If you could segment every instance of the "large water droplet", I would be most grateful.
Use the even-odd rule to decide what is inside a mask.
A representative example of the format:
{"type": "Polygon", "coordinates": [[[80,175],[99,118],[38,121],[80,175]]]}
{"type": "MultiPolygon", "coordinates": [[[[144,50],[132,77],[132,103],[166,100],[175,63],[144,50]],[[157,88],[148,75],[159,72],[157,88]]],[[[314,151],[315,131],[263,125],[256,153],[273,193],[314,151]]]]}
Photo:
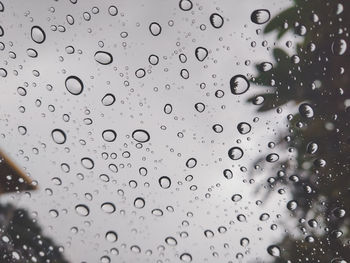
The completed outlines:
{"type": "Polygon", "coordinates": [[[84,168],[89,169],[89,170],[94,168],[94,163],[92,159],[87,157],[85,157],[81,159],[81,163],[84,168]]]}
{"type": "Polygon", "coordinates": [[[195,158],[192,158],[188,159],[186,163],[186,167],[190,168],[190,169],[194,168],[197,164],[197,160],[195,158]]]}
{"type": "Polygon", "coordinates": [[[180,9],[184,11],[188,11],[192,9],[193,5],[193,3],[189,0],[180,0],[179,5],[180,9]]]}
{"type": "Polygon", "coordinates": [[[170,178],[166,176],[161,176],[163,177],[160,177],[158,181],[160,186],[164,189],[168,189],[171,185],[171,180],[170,178]]]}
{"type": "Polygon", "coordinates": [[[116,209],[114,204],[109,202],[106,202],[101,205],[101,209],[106,213],[110,213],[108,214],[114,213],[116,209]]]}
{"type": "Polygon", "coordinates": [[[233,148],[229,149],[228,154],[229,158],[231,158],[233,160],[238,160],[242,158],[244,153],[242,149],[238,147],[231,147],[233,148]]]}
{"type": "Polygon", "coordinates": [[[161,33],[162,29],[160,25],[156,22],[152,22],[149,27],[149,29],[151,33],[153,36],[157,36],[161,33]]]}
{"type": "Polygon", "coordinates": [[[107,93],[102,99],[101,101],[104,106],[111,106],[115,101],[116,100],[114,95],[110,93],[107,93]]]}
{"type": "Polygon", "coordinates": [[[112,243],[116,242],[118,239],[118,235],[113,231],[108,231],[105,236],[106,240],[112,243]]]}
{"type": "Polygon", "coordinates": [[[42,28],[38,26],[33,26],[31,29],[31,37],[33,41],[39,44],[41,44],[45,41],[46,37],[46,35],[42,28]]]}
{"type": "Polygon", "coordinates": [[[66,89],[73,95],[78,95],[82,93],[84,86],[83,87],[83,82],[76,76],[68,76],[65,82],[66,89]]]}
{"type": "Polygon", "coordinates": [[[243,135],[249,133],[251,130],[251,126],[250,124],[245,122],[242,122],[237,125],[237,129],[239,132],[239,133],[243,135]]]}
{"type": "Polygon", "coordinates": [[[188,253],[184,253],[180,255],[180,260],[187,263],[190,262],[192,262],[192,256],[188,253]]]}
{"type": "Polygon", "coordinates": [[[145,200],[143,198],[139,197],[135,199],[134,202],[134,206],[139,209],[143,208],[145,205],[145,200]]]}
{"type": "Polygon", "coordinates": [[[251,15],[251,21],[256,24],[263,24],[269,21],[271,16],[269,10],[265,9],[260,9],[253,11],[251,15]]]}
{"type": "Polygon", "coordinates": [[[103,65],[107,65],[112,63],[113,61],[113,57],[110,53],[103,51],[97,51],[94,56],[95,60],[99,63],[103,65]]]}
{"type": "Polygon", "coordinates": [[[280,253],[280,249],[279,247],[275,245],[272,245],[267,248],[267,252],[272,256],[276,257],[280,257],[281,251],[280,253]]]}
{"type": "Polygon", "coordinates": [[[217,29],[222,27],[224,23],[224,20],[222,16],[216,13],[212,13],[214,14],[211,14],[209,19],[211,24],[214,28],[218,28],[217,29]]]}
{"type": "Polygon", "coordinates": [[[331,48],[332,50],[332,54],[341,56],[342,55],[346,52],[347,48],[347,42],[343,39],[338,39],[333,41],[331,48]]]}
{"type": "Polygon", "coordinates": [[[77,213],[81,216],[88,216],[90,212],[89,209],[86,205],[80,204],[76,206],[75,209],[77,213]]]}
{"type": "Polygon", "coordinates": [[[299,112],[302,117],[307,118],[312,118],[314,116],[314,112],[313,109],[310,104],[306,103],[302,103],[299,107],[299,112]]]}
{"type": "Polygon", "coordinates": [[[242,75],[237,75],[233,77],[232,77],[230,81],[230,87],[232,94],[239,95],[244,93],[249,89],[250,85],[250,84],[246,77],[242,75]]]}
{"type": "Polygon", "coordinates": [[[238,194],[234,194],[231,198],[231,199],[233,202],[237,202],[241,200],[242,199],[242,195],[238,194]]]}
{"type": "Polygon", "coordinates": [[[279,160],[279,155],[275,153],[272,153],[266,156],[266,161],[271,163],[275,162],[279,160]]]}
{"type": "Polygon", "coordinates": [[[205,60],[205,59],[208,55],[208,50],[206,48],[202,47],[197,47],[195,51],[195,55],[198,60],[201,61],[201,62],[205,60]]]}
{"type": "Polygon", "coordinates": [[[110,129],[106,130],[104,130],[102,134],[103,139],[107,142],[112,142],[116,139],[117,135],[117,134],[114,130],[110,129]]]}
{"type": "Polygon", "coordinates": [[[144,130],[140,129],[135,130],[132,134],[132,138],[138,142],[143,143],[144,143],[150,140],[150,136],[148,132],[144,130]]]}
{"type": "Polygon", "coordinates": [[[318,145],[314,142],[310,142],[309,144],[308,142],[307,148],[306,150],[308,154],[312,154],[316,153],[318,149],[318,145]]]}
{"type": "Polygon", "coordinates": [[[53,139],[55,143],[60,144],[64,144],[66,141],[66,135],[64,131],[60,129],[54,129],[51,133],[52,139],[53,139]]]}

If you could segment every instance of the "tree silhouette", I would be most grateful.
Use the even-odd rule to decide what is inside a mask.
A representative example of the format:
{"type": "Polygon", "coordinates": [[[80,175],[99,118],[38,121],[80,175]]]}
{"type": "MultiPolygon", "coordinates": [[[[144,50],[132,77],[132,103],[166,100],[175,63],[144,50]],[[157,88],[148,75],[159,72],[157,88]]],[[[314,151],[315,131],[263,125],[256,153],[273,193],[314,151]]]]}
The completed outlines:
{"type": "Polygon", "coordinates": [[[291,212],[299,219],[299,231],[288,233],[279,245],[281,249],[281,255],[275,258],[275,262],[340,262],[350,259],[350,135],[350,62],[349,53],[350,7],[350,1],[346,0],[335,1],[329,0],[294,0],[293,6],[276,15],[264,28],[264,33],[277,32],[277,41],[288,32],[296,34],[303,40],[297,45],[295,55],[289,55],[281,48],[274,48],[273,53],[275,63],[272,69],[268,70],[261,64],[256,65],[260,73],[250,81],[255,83],[256,89],[262,88],[261,96],[265,97],[264,103],[258,106],[258,111],[263,112],[277,108],[289,102],[298,104],[298,113],[288,116],[289,126],[284,139],[290,148],[297,152],[296,165],[290,159],[282,160],[282,168],[287,176],[276,176],[276,183],[285,185],[293,195],[293,199],[298,203],[298,207],[291,212]],[[274,91],[267,92],[265,87],[269,87],[274,91]]]}

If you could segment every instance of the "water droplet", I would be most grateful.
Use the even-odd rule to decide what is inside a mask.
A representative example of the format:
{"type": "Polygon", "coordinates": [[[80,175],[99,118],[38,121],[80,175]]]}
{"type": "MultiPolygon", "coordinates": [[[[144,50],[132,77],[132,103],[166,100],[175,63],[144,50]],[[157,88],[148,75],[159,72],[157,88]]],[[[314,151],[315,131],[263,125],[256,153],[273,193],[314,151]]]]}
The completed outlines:
{"type": "Polygon", "coordinates": [[[308,154],[314,154],[316,153],[318,149],[318,145],[314,142],[310,142],[309,144],[308,142],[307,148],[306,150],[308,154]]]}
{"type": "Polygon", "coordinates": [[[84,217],[89,215],[90,212],[88,207],[86,205],[80,204],[76,206],[75,209],[77,213],[81,216],[85,216],[84,217]]]}
{"type": "Polygon", "coordinates": [[[343,39],[336,39],[332,44],[331,49],[333,54],[341,56],[342,55],[346,52],[347,48],[347,42],[343,39]]]}
{"type": "Polygon", "coordinates": [[[92,159],[87,157],[85,157],[81,159],[81,163],[84,168],[89,169],[89,170],[94,168],[94,163],[92,159]]]}
{"type": "Polygon", "coordinates": [[[275,245],[272,245],[267,248],[267,252],[272,256],[276,257],[280,257],[281,251],[280,253],[280,249],[279,247],[275,245]]]}
{"type": "Polygon", "coordinates": [[[37,51],[35,49],[29,48],[27,50],[27,55],[32,58],[36,58],[38,55],[37,51]]]}
{"type": "Polygon", "coordinates": [[[333,210],[333,215],[338,218],[343,218],[345,216],[346,212],[345,210],[340,208],[337,208],[333,210]]]}
{"type": "Polygon", "coordinates": [[[109,242],[113,243],[117,241],[118,239],[118,235],[113,231],[108,231],[105,236],[106,240],[109,242]]]}
{"type": "Polygon", "coordinates": [[[219,133],[223,132],[223,126],[219,124],[215,124],[214,126],[213,124],[212,130],[213,128],[214,132],[219,133]]]}
{"type": "Polygon", "coordinates": [[[167,237],[165,240],[166,244],[168,244],[170,246],[176,246],[177,244],[177,242],[175,238],[173,237],[167,237]]]}
{"type": "Polygon", "coordinates": [[[266,161],[272,163],[273,163],[279,160],[279,155],[275,153],[272,153],[266,156],[266,161]]]}
{"type": "Polygon", "coordinates": [[[157,36],[161,33],[162,29],[160,25],[156,22],[152,22],[149,27],[149,29],[151,33],[153,36],[157,36]]]}
{"type": "Polygon", "coordinates": [[[134,200],[134,204],[135,208],[141,209],[144,208],[145,204],[145,200],[143,198],[139,197],[134,200]]]}
{"type": "Polygon", "coordinates": [[[243,135],[249,133],[251,130],[251,126],[250,124],[245,122],[242,122],[237,125],[237,129],[239,132],[239,133],[243,135]]]}
{"type": "Polygon", "coordinates": [[[299,112],[302,117],[307,118],[312,118],[314,116],[314,112],[313,109],[310,104],[306,103],[302,103],[299,107],[299,112]]]}
{"type": "Polygon", "coordinates": [[[104,130],[102,134],[103,139],[107,142],[112,142],[116,139],[117,135],[117,134],[114,130],[110,129],[106,130],[104,130]]]}
{"type": "Polygon", "coordinates": [[[108,214],[114,213],[116,209],[114,204],[109,202],[106,202],[101,205],[101,209],[106,213],[110,213],[108,214]]]}
{"type": "Polygon", "coordinates": [[[224,177],[227,179],[232,179],[233,178],[233,174],[231,170],[229,169],[225,169],[223,172],[224,177]]]}
{"type": "Polygon", "coordinates": [[[269,62],[264,62],[259,65],[259,69],[263,72],[267,72],[271,70],[273,68],[273,64],[269,62]]]}
{"type": "Polygon", "coordinates": [[[170,178],[166,176],[161,176],[163,177],[160,177],[158,181],[160,186],[164,189],[168,189],[171,185],[171,180],[170,178]]]}
{"type": "Polygon", "coordinates": [[[104,106],[111,106],[115,101],[116,100],[114,95],[110,93],[107,93],[102,99],[101,101],[104,106]]]}
{"type": "Polygon", "coordinates": [[[202,103],[200,102],[195,104],[195,109],[199,112],[201,113],[202,112],[205,110],[205,105],[202,103]]]}
{"type": "Polygon", "coordinates": [[[64,144],[66,141],[66,135],[64,131],[60,129],[54,129],[51,133],[52,139],[53,139],[55,143],[60,144],[64,144]]]}
{"type": "Polygon", "coordinates": [[[287,203],[287,208],[291,211],[295,210],[297,208],[298,204],[295,200],[292,200],[287,203]]]}
{"type": "Polygon", "coordinates": [[[245,248],[246,247],[248,246],[250,242],[248,238],[242,238],[240,241],[240,245],[245,248]]]}
{"type": "Polygon", "coordinates": [[[157,65],[159,62],[159,57],[153,54],[149,56],[148,60],[151,65],[157,65]]]}
{"type": "Polygon", "coordinates": [[[111,5],[110,7],[109,5],[108,11],[111,16],[116,16],[118,14],[118,10],[116,6],[111,5]]]}
{"type": "Polygon", "coordinates": [[[222,27],[224,23],[224,19],[223,18],[220,14],[214,13],[212,14],[211,14],[209,19],[212,26],[217,29],[222,27]]]}
{"type": "Polygon", "coordinates": [[[193,3],[189,0],[180,0],[179,5],[180,9],[184,11],[188,11],[192,9],[193,5],[193,3]]]}
{"type": "Polygon", "coordinates": [[[140,68],[141,69],[136,70],[135,74],[137,78],[142,78],[146,75],[146,71],[144,69],[140,68]]]}
{"type": "Polygon", "coordinates": [[[270,217],[271,216],[267,213],[264,213],[260,215],[259,220],[262,221],[267,221],[270,217]]]}
{"type": "Polygon", "coordinates": [[[180,72],[180,76],[184,79],[188,79],[189,77],[189,71],[186,69],[182,69],[180,72]]]}
{"type": "Polygon", "coordinates": [[[269,21],[271,16],[269,10],[265,9],[260,9],[253,11],[251,15],[251,21],[256,24],[263,24],[269,21]]]}
{"type": "Polygon", "coordinates": [[[190,169],[194,168],[197,164],[197,160],[195,158],[192,158],[188,159],[186,163],[186,167],[190,168],[190,169]]]}
{"type": "Polygon", "coordinates": [[[0,76],[2,77],[6,77],[7,76],[7,72],[4,68],[0,68],[0,76]]]}
{"type": "Polygon", "coordinates": [[[238,194],[234,194],[231,198],[231,199],[233,202],[237,202],[241,200],[242,199],[242,195],[238,194]]]}
{"type": "Polygon", "coordinates": [[[192,256],[188,253],[184,253],[180,255],[180,260],[187,263],[190,262],[192,262],[192,256]]]}
{"type": "Polygon", "coordinates": [[[45,41],[46,37],[46,35],[42,28],[38,26],[33,26],[31,29],[31,37],[33,41],[39,44],[41,44],[45,41]]]}
{"type": "Polygon", "coordinates": [[[172,111],[172,105],[170,104],[166,104],[164,107],[164,111],[166,114],[170,114],[172,111]]]}
{"type": "Polygon", "coordinates": [[[205,59],[208,55],[208,50],[206,48],[202,47],[197,47],[195,51],[195,55],[198,60],[201,61],[201,62],[205,60],[205,59]]]}
{"type": "Polygon", "coordinates": [[[144,130],[140,129],[135,130],[132,134],[132,138],[138,142],[143,143],[144,143],[150,140],[150,136],[148,132],[144,130]]]}
{"type": "Polygon", "coordinates": [[[103,65],[107,65],[112,63],[113,61],[113,57],[110,53],[103,51],[97,51],[94,56],[94,57],[96,61],[97,62],[103,65]]]}
{"type": "Polygon", "coordinates": [[[230,85],[231,93],[235,95],[239,95],[244,93],[249,89],[250,85],[250,84],[246,77],[242,75],[237,75],[233,77],[232,77],[230,81],[230,85]]]}
{"type": "Polygon", "coordinates": [[[70,76],[66,78],[65,85],[67,90],[73,95],[78,95],[82,93],[84,86],[83,87],[83,82],[78,77],[74,76],[70,76]]]}
{"type": "Polygon", "coordinates": [[[242,149],[238,147],[231,147],[233,148],[229,149],[228,154],[229,158],[233,160],[238,160],[242,158],[244,153],[242,149]]]}

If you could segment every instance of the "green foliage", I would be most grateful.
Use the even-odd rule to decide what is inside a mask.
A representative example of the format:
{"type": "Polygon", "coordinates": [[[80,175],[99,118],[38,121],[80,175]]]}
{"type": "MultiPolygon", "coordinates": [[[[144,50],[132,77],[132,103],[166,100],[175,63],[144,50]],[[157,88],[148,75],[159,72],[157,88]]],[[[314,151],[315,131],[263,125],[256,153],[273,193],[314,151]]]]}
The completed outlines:
{"type": "MultiPolygon", "coordinates": [[[[264,33],[276,32],[278,40],[288,32],[299,35],[301,40],[296,49],[296,53],[291,56],[282,49],[278,48],[273,49],[274,68],[266,72],[261,71],[253,80],[257,88],[264,90],[259,94],[265,98],[264,103],[258,107],[258,111],[265,112],[284,105],[289,102],[300,103],[307,102],[312,108],[314,113],[313,117],[308,118],[299,113],[295,114],[289,124],[289,131],[284,135],[289,136],[288,145],[297,151],[297,166],[286,166],[287,175],[297,175],[300,180],[279,179],[278,183],[286,185],[299,205],[294,214],[296,218],[304,218],[306,222],[300,221],[300,230],[295,233],[289,233],[281,242],[282,253],[281,258],[277,258],[275,262],[284,262],[289,259],[293,262],[305,262],[305,257],[310,262],[330,262],[337,258],[350,259],[350,145],[350,73],[349,47],[344,52],[344,43],[350,44],[349,39],[350,19],[349,15],[350,1],[300,0],[295,0],[294,5],[274,17],[264,28],[264,33]],[[312,154],[305,150],[312,141],[318,145],[318,150],[312,154]],[[317,228],[310,227],[307,223],[309,219],[316,219],[319,223],[317,228]],[[339,216],[340,208],[347,213],[343,216],[339,216]],[[313,236],[314,242],[310,238],[306,236],[313,236]]],[[[289,160],[281,160],[287,164],[289,160]]]]}

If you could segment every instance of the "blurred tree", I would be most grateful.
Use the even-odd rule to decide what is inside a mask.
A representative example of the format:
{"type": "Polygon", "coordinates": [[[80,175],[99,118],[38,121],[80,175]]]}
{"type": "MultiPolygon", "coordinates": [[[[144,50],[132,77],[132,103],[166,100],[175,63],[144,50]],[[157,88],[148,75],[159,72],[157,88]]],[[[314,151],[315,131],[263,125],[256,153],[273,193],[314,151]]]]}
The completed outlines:
{"type": "Polygon", "coordinates": [[[264,28],[264,33],[277,32],[277,41],[288,33],[293,33],[301,37],[301,42],[296,47],[294,55],[288,55],[282,48],[274,48],[273,53],[275,64],[270,70],[262,64],[257,65],[259,73],[252,81],[264,90],[260,95],[264,97],[264,103],[258,106],[258,111],[263,112],[277,108],[289,102],[297,103],[299,111],[295,114],[288,116],[289,126],[285,139],[289,147],[289,151],[294,150],[297,155],[297,164],[293,164],[290,160],[284,160],[281,166],[287,176],[277,176],[276,184],[285,184],[298,204],[297,208],[291,212],[299,219],[300,233],[289,232],[279,245],[281,251],[280,256],[276,256],[275,262],[317,262],[350,262],[350,106],[350,60],[349,56],[350,0],[294,0],[294,5],[272,18],[264,28]],[[268,92],[266,87],[271,87],[273,91],[268,92]]]}
{"type": "MultiPolygon", "coordinates": [[[[31,218],[25,210],[15,208],[12,204],[4,205],[0,204],[0,263],[24,262],[53,263],[69,263],[64,258],[57,245],[49,238],[43,236],[41,229],[36,220],[31,218]]],[[[36,190],[36,184],[17,167],[4,153],[0,151],[0,194],[32,190],[36,190]]]]}

